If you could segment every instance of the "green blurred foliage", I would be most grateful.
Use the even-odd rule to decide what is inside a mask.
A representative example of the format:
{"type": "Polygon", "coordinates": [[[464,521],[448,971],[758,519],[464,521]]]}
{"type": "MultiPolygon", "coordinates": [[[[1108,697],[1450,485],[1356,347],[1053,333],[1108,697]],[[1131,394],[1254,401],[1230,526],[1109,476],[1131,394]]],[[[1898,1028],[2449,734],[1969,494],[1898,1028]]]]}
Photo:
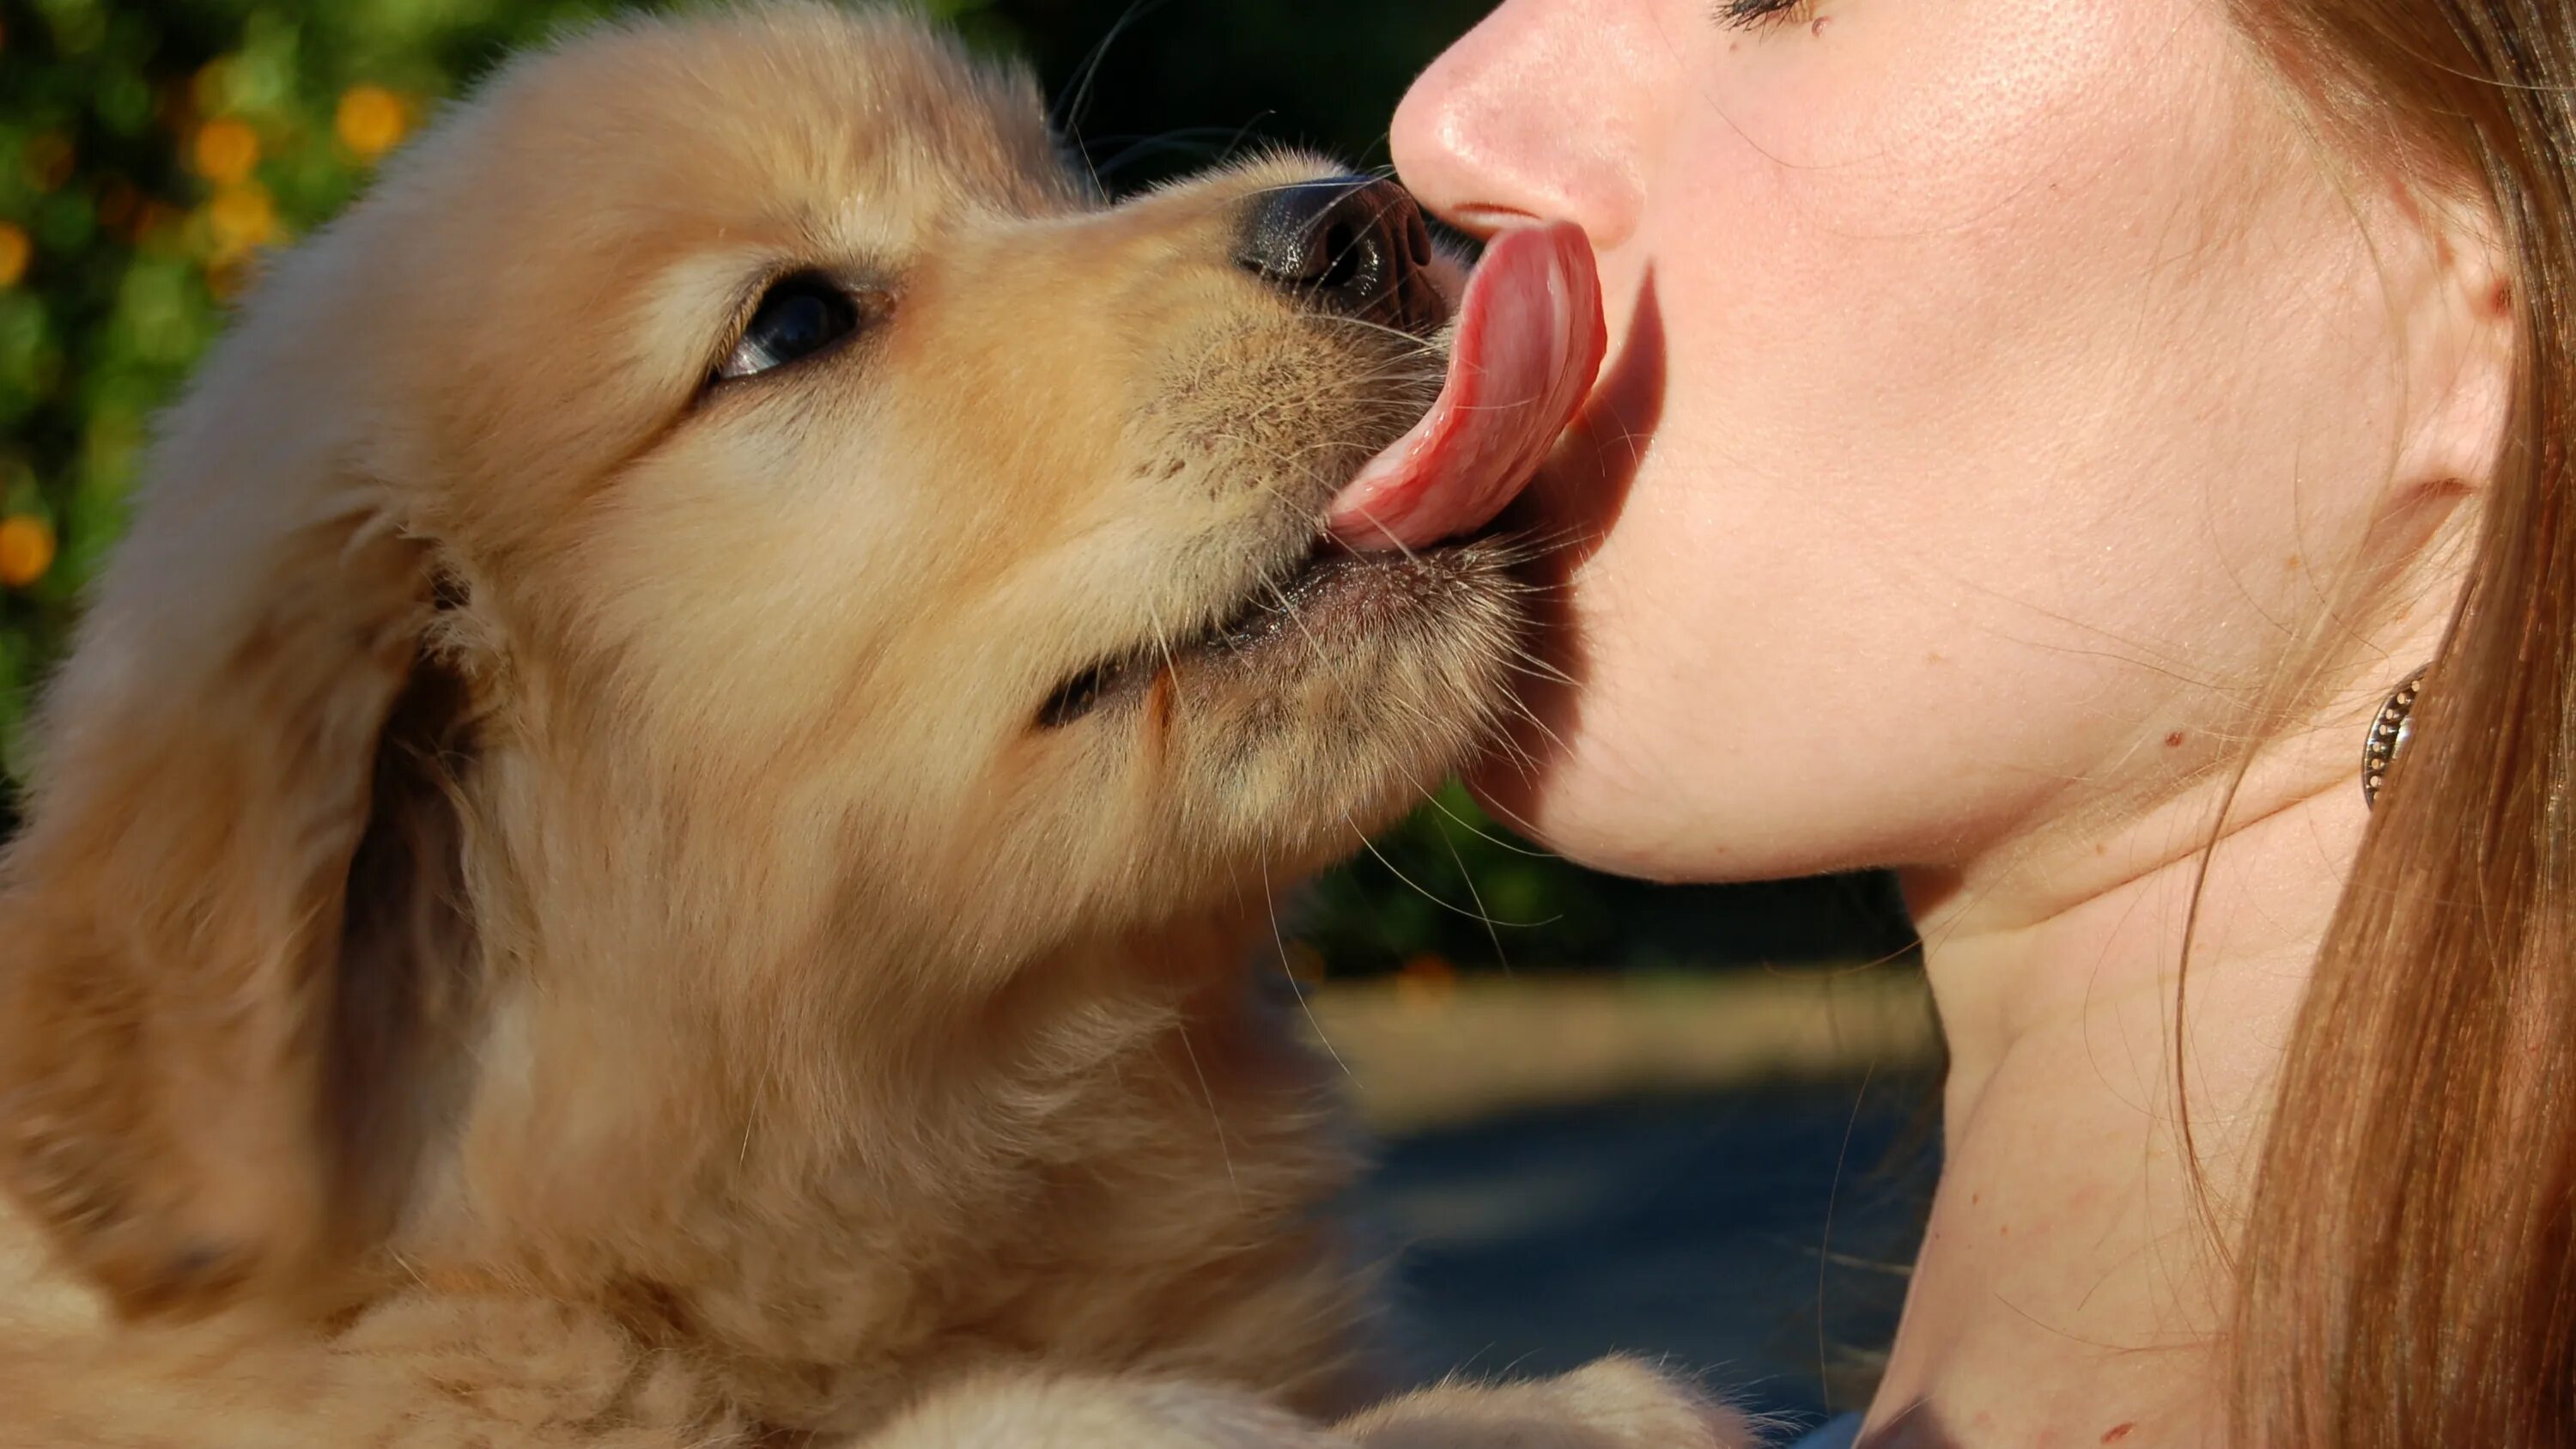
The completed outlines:
{"type": "Polygon", "coordinates": [[[1891,881],[1873,873],[1726,887],[1661,885],[1580,870],[1497,827],[1453,781],[1429,805],[1364,847],[1352,862],[1316,881],[1284,923],[1296,953],[1321,974],[1354,975],[1409,969],[1501,970],[1600,967],[1654,971],[1851,964],[1901,957],[1915,945],[1891,881]]]}
{"type": "Polygon", "coordinates": [[[285,240],[341,206],[362,184],[370,157],[483,54],[581,12],[573,5],[512,0],[343,0],[303,7],[207,0],[148,7],[91,0],[12,0],[0,5],[0,506],[14,526],[0,568],[0,758],[16,776],[28,688],[61,649],[81,586],[121,528],[123,501],[152,412],[167,400],[220,322],[222,298],[239,285],[258,248],[285,240]],[[50,560],[29,539],[57,541],[50,560]]]}
{"type": "MultiPolygon", "coordinates": [[[[359,192],[376,157],[509,50],[618,5],[584,0],[0,0],[0,793],[20,772],[26,703],[64,644],[82,586],[115,538],[151,415],[174,393],[263,249],[289,243],[359,192]]],[[[1056,99],[1056,119],[1113,189],[1132,188],[1266,144],[1300,144],[1362,167],[1384,165],[1386,122],[1408,80],[1486,8],[1481,0],[925,0],[979,44],[1027,56],[1056,99]]],[[[1799,959],[1894,950],[1905,940],[1877,882],[1859,880],[1734,893],[1666,890],[1580,873],[1504,837],[1456,788],[1314,889],[1296,918],[1305,964],[1342,973],[1416,966],[1799,959]]]]}

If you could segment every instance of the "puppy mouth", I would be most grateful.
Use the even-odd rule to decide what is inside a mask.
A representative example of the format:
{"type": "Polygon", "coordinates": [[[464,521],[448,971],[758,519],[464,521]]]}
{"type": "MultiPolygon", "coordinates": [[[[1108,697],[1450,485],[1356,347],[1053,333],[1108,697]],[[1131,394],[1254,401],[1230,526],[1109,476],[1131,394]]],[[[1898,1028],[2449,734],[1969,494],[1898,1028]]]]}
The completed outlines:
{"type": "Polygon", "coordinates": [[[1467,586],[1469,576],[1510,562],[1508,547],[1493,540],[1497,521],[1578,413],[1602,361],[1607,336],[1589,242],[1576,226],[1555,222],[1496,237],[1467,283],[1445,335],[1446,368],[1438,394],[1405,432],[1387,443],[1327,504],[1320,541],[1281,574],[1258,581],[1219,621],[1201,632],[1096,662],[1063,681],[1040,709],[1038,724],[1059,729],[1119,700],[1141,694],[1165,675],[1254,661],[1296,638],[1319,648],[1436,612],[1441,596],[1467,586]]]}
{"type": "Polygon", "coordinates": [[[1328,505],[1326,524],[1333,536],[1358,550],[1419,548],[1484,526],[1513,501],[1578,416],[1604,359],[1607,341],[1599,279],[1588,239],[1579,226],[1558,222],[1515,228],[1494,237],[1469,278],[1448,329],[1447,364],[1438,395],[1419,421],[1367,463],[1328,505]]]}
{"type": "Polygon", "coordinates": [[[1502,561],[1511,552],[1498,527],[1413,552],[1353,551],[1325,536],[1281,574],[1257,582],[1221,619],[1195,634],[1147,645],[1094,663],[1064,680],[1043,704],[1036,719],[1041,728],[1060,729],[1102,709],[1143,695],[1163,676],[1290,665],[1280,655],[1303,648],[1328,651],[1336,641],[1380,630],[1419,616],[1445,592],[1461,587],[1480,560],[1502,561]]]}

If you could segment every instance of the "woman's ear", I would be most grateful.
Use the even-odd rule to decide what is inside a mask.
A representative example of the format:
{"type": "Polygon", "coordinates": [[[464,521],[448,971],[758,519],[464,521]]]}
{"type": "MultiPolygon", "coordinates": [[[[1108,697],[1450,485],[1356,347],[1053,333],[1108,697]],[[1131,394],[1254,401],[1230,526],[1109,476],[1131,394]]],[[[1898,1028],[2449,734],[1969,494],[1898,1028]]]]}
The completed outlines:
{"type": "Polygon", "coordinates": [[[420,1114],[399,1101],[424,1011],[452,1011],[468,948],[456,803],[471,717],[466,686],[438,660],[432,551],[385,522],[381,496],[322,461],[299,467],[292,447],[244,445],[202,395],[181,420],[42,715],[24,828],[0,870],[0,1183],[48,1231],[61,1254],[128,1314],[192,1312],[309,1283],[383,1207],[385,1160],[420,1114]]]}
{"type": "Polygon", "coordinates": [[[2399,209],[2412,231],[2408,248],[2418,257],[2402,318],[2407,361],[2405,431],[2400,440],[2395,481],[2404,489],[2476,493],[2493,481],[2513,404],[2523,323],[2511,244],[2491,203],[2479,198],[2414,195],[2402,201],[2399,209]]]}

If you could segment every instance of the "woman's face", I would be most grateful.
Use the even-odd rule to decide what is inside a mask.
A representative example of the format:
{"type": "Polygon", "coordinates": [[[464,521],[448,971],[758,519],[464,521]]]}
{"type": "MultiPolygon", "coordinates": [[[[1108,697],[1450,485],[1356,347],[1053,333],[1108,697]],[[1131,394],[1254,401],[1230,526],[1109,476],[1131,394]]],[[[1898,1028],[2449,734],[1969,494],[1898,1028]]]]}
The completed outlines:
{"type": "Polygon", "coordinates": [[[1508,0],[1419,80],[1397,116],[1393,146],[1403,178],[1436,210],[1478,231],[1537,216],[1579,222],[1597,249],[1614,341],[1601,387],[1541,497],[1571,536],[1574,695],[1553,704],[1542,769],[1487,781],[1491,797],[1575,858],[1648,876],[1738,879],[1873,864],[1952,864],[2116,793],[2127,799],[2214,757],[2227,721],[2320,607],[2318,575],[2357,545],[2371,503],[2413,463],[2390,282],[2415,262],[2362,234],[2376,200],[2334,187],[2284,94],[2217,0],[1830,0],[1754,17],[1720,0],[1508,0]]]}

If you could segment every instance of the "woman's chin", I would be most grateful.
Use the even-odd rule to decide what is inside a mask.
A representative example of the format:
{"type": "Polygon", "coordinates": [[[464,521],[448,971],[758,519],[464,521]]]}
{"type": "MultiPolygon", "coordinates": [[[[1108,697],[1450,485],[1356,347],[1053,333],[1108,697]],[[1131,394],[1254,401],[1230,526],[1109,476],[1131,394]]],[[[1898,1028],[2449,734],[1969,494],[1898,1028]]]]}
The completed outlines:
{"type": "Polygon", "coordinates": [[[1640,829],[1635,813],[1618,807],[1615,792],[1576,778],[1583,773],[1581,761],[1565,758],[1562,751],[1525,749],[1491,752],[1461,776],[1472,797],[1487,814],[1536,845],[1578,866],[1639,879],[1675,881],[1695,878],[1690,862],[1670,858],[1658,845],[1668,833],[1655,828],[1640,829]]]}

